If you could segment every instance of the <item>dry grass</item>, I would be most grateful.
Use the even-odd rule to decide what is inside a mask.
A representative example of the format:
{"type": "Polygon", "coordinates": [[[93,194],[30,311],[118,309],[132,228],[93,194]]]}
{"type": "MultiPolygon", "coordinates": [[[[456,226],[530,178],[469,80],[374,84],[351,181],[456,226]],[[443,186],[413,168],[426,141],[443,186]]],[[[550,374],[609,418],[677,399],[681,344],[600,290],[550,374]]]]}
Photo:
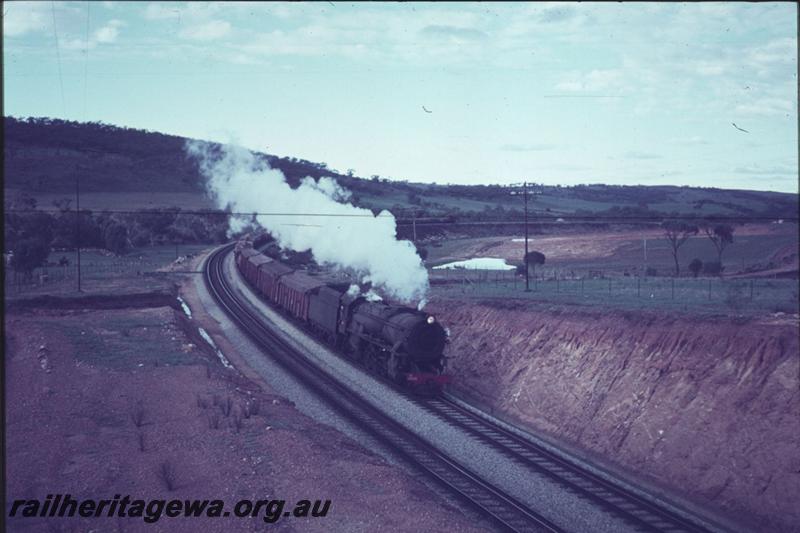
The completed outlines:
{"type": "Polygon", "coordinates": [[[207,398],[199,394],[198,393],[196,397],[197,401],[197,406],[201,408],[202,409],[207,409],[209,406],[209,402],[207,398]]]}
{"type": "Polygon", "coordinates": [[[173,491],[177,485],[177,473],[175,468],[171,461],[168,460],[161,463],[158,468],[157,473],[158,476],[168,491],[173,491]]]}
{"type": "Polygon", "coordinates": [[[243,419],[242,414],[237,412],[233,417],[232,420],[232,424],[237,433],[241,433],[240,432],[244,424],[244,420],[243,419]]]}
{"type": "Polygon", "coordinates": [[[141,401],[139,401],[131,408],[131,419],[135,426],[138,428],[142,427],[145,423],[146,412],[143,405],[141,401]]]}
{"type": "Polygon", "coordinates": [[[225,417],[229,417],[233,409],[233,403],[232,399],[228,396],[225,401],[220,406],[221,410],[225,417]]]}

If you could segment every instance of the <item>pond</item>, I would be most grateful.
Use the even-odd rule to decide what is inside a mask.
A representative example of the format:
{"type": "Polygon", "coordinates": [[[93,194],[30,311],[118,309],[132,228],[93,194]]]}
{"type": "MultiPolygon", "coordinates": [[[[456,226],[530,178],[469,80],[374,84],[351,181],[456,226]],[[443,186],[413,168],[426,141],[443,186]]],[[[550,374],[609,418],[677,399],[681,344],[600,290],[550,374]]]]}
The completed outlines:
{"type": "Polygon", "coordinates": [[[458,269],[481,270],[513,270],[517,267],[506,263],[505,259],[499,258],[481,257],[471,259],[453,262],[433,267],[433,269],[458,269]]]}

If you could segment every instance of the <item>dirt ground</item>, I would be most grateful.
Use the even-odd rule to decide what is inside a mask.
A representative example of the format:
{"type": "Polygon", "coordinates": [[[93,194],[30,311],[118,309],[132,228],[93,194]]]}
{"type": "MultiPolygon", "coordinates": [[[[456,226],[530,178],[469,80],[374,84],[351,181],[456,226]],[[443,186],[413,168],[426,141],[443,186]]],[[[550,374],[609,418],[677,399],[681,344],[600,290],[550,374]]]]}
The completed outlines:
{"type": "Polygon", "coordinates": [[[27,309],[6,315],[7,512],[13,499],[44,499],[47,494],[68,493],[75,498],[111,499],[117,494],[146,499],[223,499],[228,511],[240,499],[284,499],[288,508],[301,499],[331,499],[331,508],[325,518],[284,518],[273,524],[265,524],[262,516],[255,518],[162,518],[154,524],[145,524],[141,518],[10,518],[8,531],[257,531],[267,529],[278,531],[478,531],[459,510],[451,506],[431,489],[337,431],[312,421],[266,387],[236,369],[226,369],[187,328],[180,312],[168,307],[129,309],[27,309]]]}
{"type": "Polygon", "coordinates": [[[554,306],[532,309],[514,301],[452,304],[432,302],[425,309],[436,314],[452,330],[449,369],[459,389],[494,409],[556,441],[566,443],[587,457],[598,458],[629,476],[727,516],[736,523],[759,530],[800,531],[800,400],[800,350],[798,346],[798,316],[781,313],[740,323],[723,318],[702,320],[665,314],[616,311],[554,306]]]}
{"type": "MultiPolygon", "coordinates": [[[[662,230],[655,228],[603,230],[576,232],[566,227],[561,232],[552,234],[535,234],[530,236],[529,249],[542,252],[546,257],[545,269],[550,267],[590,269],[595,268],[618,270],[641,267],[644,262],[643,241],[647,240],[647,265],[658,267],[664,273],[671,272],[674,263],[662,230]]],[[[725,256],[728,272],[733,274],[744,267],[772,261],[778,263],[782,270],[798,268],[797,226],[788,224],[751,224],[735,227],[734,242],[728,249],[725,256]]],[[[443,242],[438,246],[429,246],[428,264],[438,264],[475,257],[498,257],[513,263],[520,263],[524,254],[524,243],[520,237],[501,236],[464,239],[443,242]]],[[[704,260],[717,260],[712,245],[704,233],[690,238],[680,252],[682,270],[686,271],[686,265],[695,255],[704,260]]]]}

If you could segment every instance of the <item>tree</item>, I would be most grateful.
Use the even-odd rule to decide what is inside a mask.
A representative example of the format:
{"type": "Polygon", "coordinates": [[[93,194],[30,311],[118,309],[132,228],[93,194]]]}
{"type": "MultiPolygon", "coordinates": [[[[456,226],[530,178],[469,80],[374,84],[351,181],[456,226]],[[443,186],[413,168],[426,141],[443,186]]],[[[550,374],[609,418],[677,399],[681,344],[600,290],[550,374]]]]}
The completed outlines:
{"type": "Polygon", "coordinates": [[[732,226],[725,224],[718,224],[712,227],[709,225],[704,226],[703,230],[714,246],[717,252],[718,260],[717,262],[720,267],[719,273],[721,273],[724,268],[722,262],[722,254],[727,246],[733,243],[733,237],[734,229],[732,226]]]}
{"type": "Polygon", "coordinates": [[[535,277],[535,265],[544,265],[546,257],[543,253],[536,251],[530,251],[525,257],[525,263],[529,269],[532,264],[533,266],[533,272],[535,277]]]}
{"type": "Polygon", "coordinates": [[[119,255],[124,253],[127,251],[129,242],[128,239],[128,232],[125,225],[115,222],[111,222],[106,227],[104,233],[105,246],[107,250],[119,255]]]}
{"type": "Polygon", "coordinates": [[[28,275],[36,268],[44,264],[50,252],[50,243],[41,237],[28,237],[19,240],[12,249],[11,265],[17,272],[23,272],[28,275]]]}
{"type": "Polygon", "coordinates": [[[689,270],[693,273],[694,277],[696,278],[702,269],[704,263],[700,259],[694,258],[688,265],[689,270]]]}
{"type": "Polygon", "coordinates": [[[725,267],[718,262],[705,262],[703,265],[703,273],[710,275],[721,275],[725,267]]]}
{"type": "Polygon", "coordinates": [[[6,247],[13,250],[19,241],[35,238],[39,239],[49,246],[53,238],[53,230],[54,220],[52,216],[46,213],[37,211],[29,214],[20,215],[16,213],[8,213],[5,218],[5,229],[6,247]]]}
{"type": "Polygon", "coordinates": [[[665,238],[669,243],[675,266],[675,273],[676,277],[680,277],[679,257],[679,248],[685,244],[689,237],[697,234],[699,230],[696,225],[678,221],[666,221],[662,224],[665,234],[665,238]]]}

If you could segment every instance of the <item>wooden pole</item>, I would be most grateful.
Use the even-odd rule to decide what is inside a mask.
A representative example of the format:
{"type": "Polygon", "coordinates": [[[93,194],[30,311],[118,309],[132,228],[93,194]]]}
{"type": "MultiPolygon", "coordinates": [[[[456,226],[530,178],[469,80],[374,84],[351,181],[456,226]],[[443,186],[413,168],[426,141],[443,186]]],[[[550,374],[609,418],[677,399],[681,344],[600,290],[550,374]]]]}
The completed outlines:
{"type": "Polygon", "coordinates": [[[79,172],[76,176],[76,239],[77,261],[77,291],[82,293],[81,284],[81,263],[80,228],[80,215],[79,192],[79,172]]]}
{"type": "Polygon", "coordinates": [[[530,293],[529,280],[529,260],[528,255],[529,251],[528,244],[528,205],[527,182],[524,182],[523,185],[524,207],[525,217],[525,227],[524,231],[525,237],[525,254],[524,258],[525,268],[525,272],[526,286],[525,291],[530,293]]]}

